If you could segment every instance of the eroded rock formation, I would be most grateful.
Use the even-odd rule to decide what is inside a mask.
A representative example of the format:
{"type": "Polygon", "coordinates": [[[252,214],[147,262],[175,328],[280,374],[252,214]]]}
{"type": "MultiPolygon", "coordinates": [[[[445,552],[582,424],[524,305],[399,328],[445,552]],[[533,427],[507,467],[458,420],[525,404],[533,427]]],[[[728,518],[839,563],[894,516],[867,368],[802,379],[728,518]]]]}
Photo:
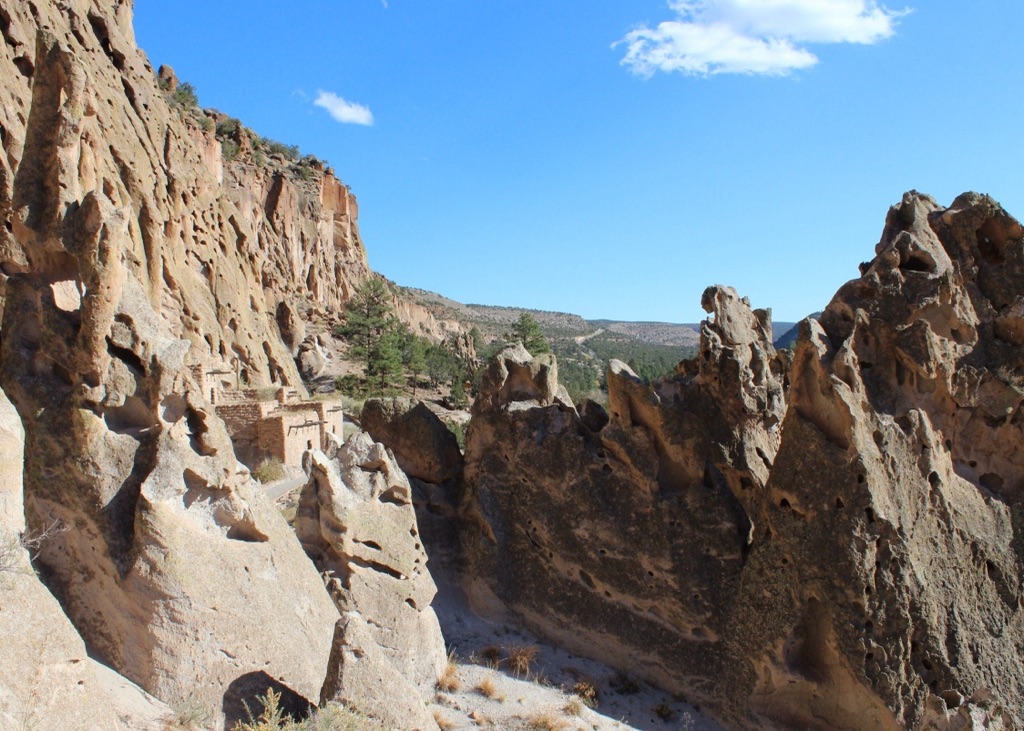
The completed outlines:
{"type": "MultiPolygon", "coordinates": [[[[152,214],[150,198],[134,199],[121,176],[134,166],[113,171],[100,161],[117,149],[101,126],[107,122],[104,89],[86,68],[68,40],[46,31],[39,33],[31,76],[33,83],[24,150],[15,175],[11,201],[13,240],[25,258],[16,272],[8,268],[0,360],[0,380],[18,410],[26,431],[25,510],[29,528],[39,532],[54,524],[66,527],[41,544],[37,564],[93,654],[164,701],[191,700],[229,717],[241,711],[240,699],[277,683],[306,698],[316,698],[324,676],[336,612],[289,529],[236,460],[225,428],[192,380],[186,362],[194,344],[175,336],[155,307],[163,301],[144,262],[145,244],[157,245],[148,262],[171,253],[135,228],[152,214]]],[[[122,43],[121,16],[81,15],[66,7],[70,43],[86,44],[128,69],[128,60],[115,53],[122,43]]],[[[146,156],[142,147],[124,147],[134,155],[146,156]]]]}
{"type": "Polygon", "coordinates": [[[467,436],[464,517],[475,528],[465,531],[464,557],[471,577],[469,592],[479,607],[493,606],[495,597],[544,635],[700,701],[713,696],[714,678],[723,673],[726,619],[719,611],[737,593],[753,533],[750,509],[758,504],[778,442],[784,403],[782,384],[774,370],[768,313],[753,310],[729,288],[713,287],[704,294],[704,305],[715,317],[704,325],[701,356],[655,390],[646,387],[623,363],[613,362],[608,373],[609,413],[604,419],[592,405],[584,406],[582,419],[569,400],[559,395],[553,357],[532,358],[520,345],[505,350],[492,361],[476,402],[467,436]]]}
{"type": "Polygon", "coordinates": [[[310,478],[302,490],[295,522],[296,535],[321,572],[343,617],[337,624],[327,679],[321,695],[322,702],[339,701],[354,706],[396,728],[437,728],[421,699],[431,693],[445,662],[444,643],[435,613],[430,605],[437,590],[426,566],[426,555],[419,538],[409,481],[385,447],[363,432],[351,436],[331,457],[317,449],[306,453],[306,462],[310,478]]]}
{"type": "Polygon", "coordinates": [[[27,533],[23,509],[22,476],[25,437],[18,414],[6,396],[0,391],[0,668],[0,729],[58,728],[79,731],[103,728],[119,731],[161,731],[172,716],[169,708],[128,681],[88,657],[84,643],[52,595],[34,574],[26,545],[36,548],[65,527],[53,524],[41,532],[27,533]]]}
{"type": "Polygon", "coordinates": [[[966,193],[945,210],[929,197],[911,193],[890,211],[876,254],[860,278],[843,286],[821,316],[821,327],[809,320],[802,325],[792,371],[791,405],[760,520],[763,527],[750,558],[733,622],[737,659],[744,657],[740,695],[750,695],[752,709],[781,722],[814,727],[915,728],[936,722],[956,728],[972,713],[1021,726],[1024,704],[1021,521],[1024,451],[1021,404],[1024,399],[1024,360],[1016,328],[1024,295],[1024,229],[990,198],[966,193]]]}
{"type": "MultiPolygon", "coordinates": [[[[357,205],[350,191],[328,171],[313,167],[307,181],[289,171],[283,160],[256,165],[251,156],[227,162],[222,156],[220,141],[188,111],[171,107],[146,56],[134,46],[130,3],[76,1],[67,3],[11,3],[3,9],[0,51],[0,220],[0,268],[5,276],[28,268],[28,255],[19,236],[11,234],[26,200],[47,197],[55,210],[96,190],[124,213],[124,269],[135,277],[174,336],[191,342],[194,360],[228,362],[249,384],[300,383],[292,357],[302,337],[302,322],[310,311],[338,311],[369,271],[357,224],[357,205]],[[56,144],[57,128],[42,126],[43,105],[54,115],[62,90],[75,98],[63,106],[67,153],[61,162],[38,151],[56,144]],[[63,164],[62,190],[48,188],[46,167],[63,164]],[[50,34],[40,57],[35,43],[39,28],[50,34]],[[14,199],[15,179],[22,179],[21,200],[14,199]]],[[[169,71],[162,80],[169,89],[177,82],[169,71]]]]}
{"type": "Polygon", "coordinates": [[[770,346],[768,318],[722,287],[708,289],[702,303],[714,316],[704,325],[699,358],[679,365],[675,377],[646,388],[619,362],[608,369],[609,414],[557,402],[539,374],[548,366],[504,353],[493,363],[470,424],[466,454],[465,539],[471,592],[480,606],[504,605],[542,633],[699,700],[731,726],[832,729],[1017,728],[1024,705],[1021,522],[1024,481],[1024,354],[1024,228],[987,197],[965,193],[947,209],[913,192],[890,212],[876,255],[859,278],[842,287],[818,321],[805,320],[789,372],[770,346]]]}

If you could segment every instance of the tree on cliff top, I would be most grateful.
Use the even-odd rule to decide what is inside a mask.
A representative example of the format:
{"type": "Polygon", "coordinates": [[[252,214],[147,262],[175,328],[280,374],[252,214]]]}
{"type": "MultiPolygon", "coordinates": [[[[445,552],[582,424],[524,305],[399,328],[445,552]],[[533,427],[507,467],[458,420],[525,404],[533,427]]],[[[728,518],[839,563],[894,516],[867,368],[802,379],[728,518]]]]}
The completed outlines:
{"type": "Polygon", "coordinates": [[[372,277],[362,283],[346,305],[344,322],[336,329],[337,334],[348,340],[350,357],[363,363],[367,382],[370,388],[382,394],[393,390],[402,377],[402,356],[400,344],[403,327],[394,314],[391,302],[391,293],[380,278],[372,277]]]}
{"type": "Polygon", "coordinates": [[[510,338],[519,341],[534,356],[551,351],[550,345],[535,318],[527,312],[523,312],[520,316],[518,321],[513,325],[510,338]]]}

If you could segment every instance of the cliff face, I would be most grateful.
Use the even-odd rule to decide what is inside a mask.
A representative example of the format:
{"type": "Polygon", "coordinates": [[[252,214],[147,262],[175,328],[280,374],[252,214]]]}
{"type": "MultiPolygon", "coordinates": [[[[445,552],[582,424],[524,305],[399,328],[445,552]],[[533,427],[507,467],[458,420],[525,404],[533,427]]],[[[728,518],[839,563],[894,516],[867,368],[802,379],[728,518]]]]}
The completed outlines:
{"type": "Polygon", "coordinates": [[[1021,520],[1024,473],[1022,310],[1024,303],[1024,229],[990,198],[966,193],[944,209],[927,196],[910,193],[890,211],[876,254],[861,277],[843,286],[821,316],[821,327],[806,321],[801,327],[792,373],[791,404],[761,519],[765,533],[752,552],[746,581],[735,610],[736,646],[749,663],[752,706],[772,718],[796,724],[851,726],[873,717],[879,727],[923,727],[947,716],[987,713],[1019,726],[1024,705],[1021,520]]]}
{"type": "Polygon", "coordinates": [[[248,155],[227,163],[212,130],[203,131],[196,117],[170,106],[145,55],[134,46],[130,3],[78,0],[67,3],[14,3],[0,10],[0,146],[0,269],[6,277],[34,266],[17,231],[25,205],[46,195],[56,211],[92,190],[102,191],[115,207],[127,210],[124,263],[175,336],[192,343],[191,361],[226,366],[254,385],[272,382],[298,384],[298,375],[277,323],[282,302],[304,315],[307,307],[325,311],[338,310],[369,271],[357,224],[355,197],[329,172],[313,167],[305,181],[272,160],[258,167],[248,155]],[[55,131],[29,124],[33,106],[65,104],[67,93],[60,79],[40,85],[37,28],[49,31],[70,61],[55,72],[74,86],[75,104],[63,108],[76,135],[62,159],[41,160],[39,170],[22,170],[21,161],[35,149],[53,144],[55,131]],[[66,190],[47,189],[47,167],[62,166],[66,190]],[[15,197],[15,182],[21,178],[20,193],[15,197]]]}
{"type": "Polygon", "coordinates": [[[785,403],[766,311],[755,311],[730,288],[712,287],[704,294],[704,307],[715,316],[703,328],[701,355],[652,391],[624,365],[614,360],[608,373],[609,413],[587,403],[580,414],[557,388],[556,368],[551,355],[533,358],[520,346],[501,352],[484,378],[467,434],[464,511],[472,530],[465,532],[465,558],[470,574],[470,594],[481,608],[497,597],[541,633],[701,703],[713,705],[716,679],[728,674],[727,619],[721,611],[739,590],[755,527],[753,521],[778,444],[785,403]]]}
{"type": "Polygon", "coordinates": [[[469,585],[482,606],[495,596],[539,631],[696,699],[735,726],[831,729],[1008,728],[1024,723],[1024,643],[1022,521],[1024,477],[1024,228],[989,198],[965,193],[947,209],[913,192],[891,210],[874,259],[863,266],[863,276],[843,286],[817,321],[804,321],[791,367],[774,357],[766,315],[750,310],[726,288],[709,288],[703,304],[715,317],[704,325],[700,357],[679,367],[674,378],[648,389],[615,363],[608,374],[609,416],[561,403],[541,374],[555,364],[506,351],[491,365],[467,437],[464,541],[469,585]]]}

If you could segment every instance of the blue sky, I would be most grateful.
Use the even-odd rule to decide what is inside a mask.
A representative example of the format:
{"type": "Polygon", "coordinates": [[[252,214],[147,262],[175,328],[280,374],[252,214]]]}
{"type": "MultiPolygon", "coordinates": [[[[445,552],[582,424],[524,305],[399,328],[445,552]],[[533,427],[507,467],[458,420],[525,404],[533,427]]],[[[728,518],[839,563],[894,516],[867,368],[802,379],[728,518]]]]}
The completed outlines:
{"type": "Polygon", "coordinates": [[[570,3],[564,0],[295,0],[289,3],[267,0],[135,0],[136,38],[155,66],[166,63],[198,89],[201,103],[238,117],[250,128],[327,160],[359,198],[361,229],[372,267],[400,284],[429,289],[461,301],[573,312],[591,318],[695,322],[705,317],[698,303],[704,287],[717,283],[734,286],[757,307],[772,307],[776,321],[795,320],[823,307],[842,283],[857,275],[857,263],[871,258],[888,208],[913,187],[947,204],[965,189],[990,193],[1016,216],[1024,216],[1024,146],[1020,142],[1024,105],[1024,47],[1013,34],[1024,25],[1024,3],[996,0],[974,3],[935,0],[877,4],[861,0],[692,0],[570,3]]]}

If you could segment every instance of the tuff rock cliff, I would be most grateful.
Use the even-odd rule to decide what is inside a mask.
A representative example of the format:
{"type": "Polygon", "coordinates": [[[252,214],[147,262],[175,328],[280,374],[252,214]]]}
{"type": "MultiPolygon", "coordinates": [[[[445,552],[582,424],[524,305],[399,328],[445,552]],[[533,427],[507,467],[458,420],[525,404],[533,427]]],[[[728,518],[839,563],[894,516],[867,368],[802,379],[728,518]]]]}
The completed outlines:
{"type": "Polygon", "coordinates": [[[11,447],[3,459],[24,464],[24,482],[5,484],[3,537],[12,565],[0,573],[19,590],[0,599],[0,664],[17,668],[0,676],[0,718],[64,728],[143,728],[169,710],[127,680],[168,704],[200,706],[228,727],[268,687],[284,692],[286,709],[303,711],[323,693],[339,613],[295,535],[236,458],[224,425],[193,380],[192,369],[232,365],[242,381],[298,383],[293,354],[301,340],[306,303],[338,308],[367,272],[352,195],[327,171],[298,182],[280,169],[223,161],[220,144],[191,116],[169,107],[152,68],[133,44],[130,2],[85,1],[62,3],[21,2],[0,7],[0,270],[3,274],[3,326],[0,341],[0,385],[18,411],[3,423],[10,434],[24,430],[24,451],[11,447]],[[18,535],[44,535],[30,568],[18,535]]]}
{"type": "Polygon", "coordinates": [[[555,393],[552,358],[509,348],[494,360],[476,403],[467,439],[462,531],[469,592],[480,607],[505,607],[547,636],[699,701],[732,727],[895,729],[1015,728],[1024,724],[1024,617],[1022,611],[1024,448],[1024,228],[988,197],[965,193],[946,209],[927,196],[910,193],[890,211],[874,260],[863,265],[863,276],[843,286],[819,319],[804,321],[791,366],[771,349],[768,318],[724,287],[709,288],[702,303],[713,316],[704,324],[699,358],[681,364],[674,377],[646,388],[619,362],[608,369],[609,415],[587,403],[578,411],[555,393]]]}
{"type": "Polygon", "coordinates": [[[766,311],[755,311],[730,288],[711,287],[702,302],[715,317],[704,324],[700,356],[655,390],[645,387],[625,365],[614,360],[608,372],[608,414],[589,402],[581,415],[557,385],[557,369],[552,355],[533,357],[519,344],[497,355],[484,378],[468,430],[463,511],[470,528],[464,532],[469,594],[481,608],[503,603],[540,632],[572,648],[638,674],[693,701],[709,702],[726,664],[727,619],[720,610],[736,596],[756,528],[752,521],[777,449],[785,403],[766,311]]]}

